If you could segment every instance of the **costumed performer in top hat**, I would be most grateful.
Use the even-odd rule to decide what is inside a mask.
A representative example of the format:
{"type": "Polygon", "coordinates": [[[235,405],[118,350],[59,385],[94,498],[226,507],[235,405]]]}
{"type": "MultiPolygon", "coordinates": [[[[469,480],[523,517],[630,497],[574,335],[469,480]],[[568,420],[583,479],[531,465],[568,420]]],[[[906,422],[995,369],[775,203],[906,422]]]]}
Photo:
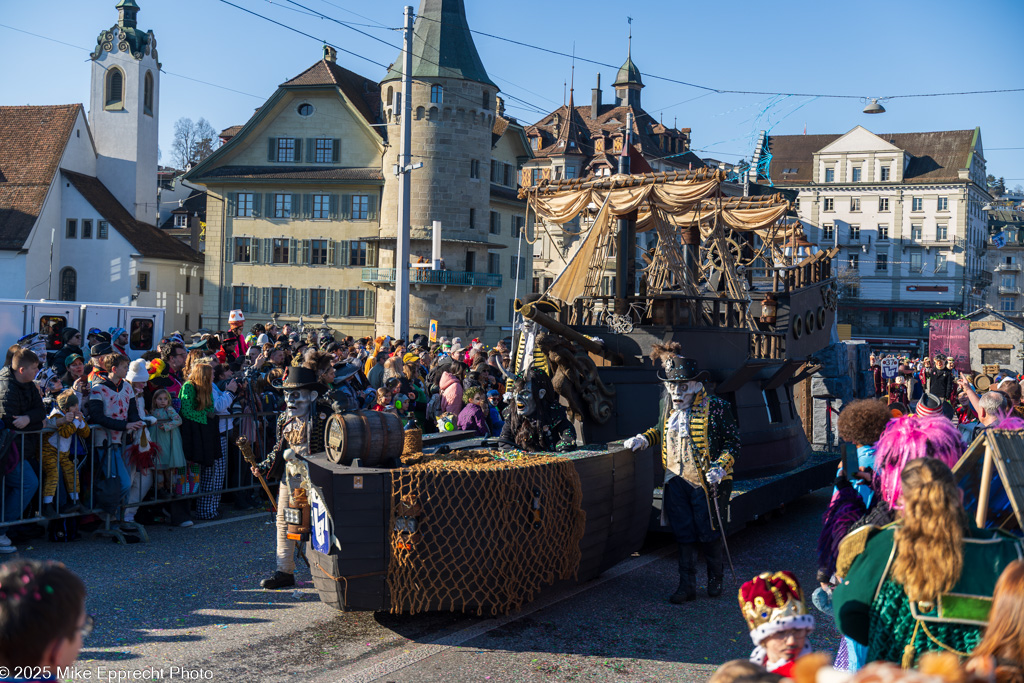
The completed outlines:
{"type": "Polygon", "coordinates": [[[292,490],[302,484],[301,469],[291,463],[324,450],[324,434],[327,415],[317,403],[317,399],[327,390],[317,380],[316,373],[307,367],[291,366],[281,387],[285,395],[286,408],[278,418],[276,444],[267,458],[252,470],[254,475],[265,474],[281,477],[278,496],[276,521],[277,533],[276,571],[272,577],[261,581],[261,586],[270,590],[294,586],[294,563],[295,541],[288,538],[285,511],[290,505],[292,490]]]}
{"type": "Polygon", "coordinates": [[[807,636],[814,629],[815,623],[814,617],[807,613],[803,592],[795,576],[786,570],[772,573],[764,572],[743,584],[739,591],[738,599],[740,608],[750,630],[750,635],[755,647],[750,656],[750,661],[763,667],[769,671],[787,677],[792,677],[794,664],[798,658],[812,652],[807,636]]]}
{"type": "Polygon", "coordinates": [[[660,408],[660,420],[657,426],[626,440],[624,445],[635,451],[652,446],[660,449],[665,472],[663,512],[679,545],[679,586],[669,601],[678,604],[696,599],[696,568],[698,545],[704,550],[708,577],[707,589],[710,598],[721,595],[724,575],[724,547],[723,532],[718,525],[716,510],[721,511],[728,503],[731,490],[734,459],[740,448],[739,433],[727,401],[706,393],[703,382],[710,375],[705,371],[698,372],[696,360],[681,356],[681,346],[676,342],[654,345],[651,359],[660,360],[665,370],[662,380],[665,391],[660,408]]]}

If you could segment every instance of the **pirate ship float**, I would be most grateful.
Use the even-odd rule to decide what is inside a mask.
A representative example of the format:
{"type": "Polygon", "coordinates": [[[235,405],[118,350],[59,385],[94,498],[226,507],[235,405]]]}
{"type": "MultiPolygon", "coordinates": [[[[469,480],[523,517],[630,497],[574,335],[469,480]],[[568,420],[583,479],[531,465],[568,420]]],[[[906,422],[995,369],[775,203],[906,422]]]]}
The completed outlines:
{"type": "Polygon", "coordinates": [[[812,252],[796,226],[785,219],[790,206],[784,196],[726,197],[723,172],[703,168],[690,172],[615,176],[541,183],[520,190],[538,219],[562,225],[589,211],[592,219],[576,255],[542,298],[517,306],[524,321],[514,349],[516,373],[542,372],[549,377],[577,431],[582,448],[570,454],[525,454],[509,459],[479,440],[442,435],[456,454],[416,457],[388,463],[373,460],[383,437],[365,434],[371,421],[367,415],[334,420],[327,433],[328,452],[309,459],[310,478],[327,509],[315,509],[307,554],[321,599],[341,609],[373,609],[407,613],[433,609],[514,610],[556,579],[588,580],[641,547],[661,469],[651,449],[633,454],[620,441],[649,427],[657,418],[661,384],[647,354],[653,343],[675,341],[712,376],[706,387],[729,402],[741,429],[742,451],[736,459],[733,498],[724,514],[733,528],[830,481],[836,459],[813,455],[803,430],[794,388],[818,369],[812,354],[828,344],[838,298],[830,269],[833,252],[812,252]],[[636,233],[653,230],[658,238],[635,276],[636,233]],[[613,296],[598,294],[599,280],[611,260],[615,261],[617,290],[613,296]]]}

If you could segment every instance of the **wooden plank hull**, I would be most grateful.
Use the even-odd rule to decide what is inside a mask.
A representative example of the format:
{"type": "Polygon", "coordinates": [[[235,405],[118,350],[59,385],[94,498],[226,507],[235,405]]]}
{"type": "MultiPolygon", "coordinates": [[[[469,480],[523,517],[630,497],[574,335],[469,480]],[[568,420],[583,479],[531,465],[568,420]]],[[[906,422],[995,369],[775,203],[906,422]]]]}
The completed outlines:
{"type": "MultiPolygon", "coordinates": [[[[323,453],[309,458],[310,480],[320,489],[331,516],[334,534],[338,542],[327,555],[316,551],[311,541],[305,545],[316,589],[324,603],[341,610],[393,610],[387,579],[392,558],[391,537],[391,500],[395,478],[393,470],[344,466],[331,462],[323,453]]],[[[590,452],[571,461],[580,485],[585,524],[579,545],[580,555],[575,580],[582,582],[593,578],[628,557],[642,546],[651,514],[655,468],[653,448],[635,453],[620,447],[614,450],[590,452]]],[[[500,537],[496,529],[488,527],[488,515],[474,515],[471,505],[464,518],[443,520],[423,525],[420,540],[445,549],[445,565],[457,573],[475,558],[496,556],[498,549],[487,545],[500,537]]],[[[419,610],[476,610],[490,608],[486,597],[495,586],[482,584],[478,590],[447,591],[441,588],[425,596],[419,610]]],[[[432,485],[438,489],[427,494],[439,495],[444,491],[460,490],[470,502],[475,497],[472,486],[449,487],[442,474],[432,485]]],[[[464,584],[461,576],[440,574],[429,577],[432,585],[464,584]]],[[[487,486],[486,477],[481,476],[475,486],[487,486]]]]}

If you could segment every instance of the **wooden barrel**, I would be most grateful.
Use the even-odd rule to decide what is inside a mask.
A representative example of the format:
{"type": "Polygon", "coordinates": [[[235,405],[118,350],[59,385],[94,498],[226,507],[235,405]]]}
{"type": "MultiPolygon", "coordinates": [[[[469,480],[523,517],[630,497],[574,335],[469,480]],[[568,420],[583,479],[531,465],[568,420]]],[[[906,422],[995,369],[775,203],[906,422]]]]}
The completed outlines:
{"type": "Polygon", "coordinates": [[[357,411],[350,413],[333,414],[327,421],[325,437],[325,445],[328,457],[332,462],[344,465],[350,465],[358,458],[363,468],[386,467],[391,461],[400,459],[404,443],[403,424],[395,414],[376,411],[357,411]]]}

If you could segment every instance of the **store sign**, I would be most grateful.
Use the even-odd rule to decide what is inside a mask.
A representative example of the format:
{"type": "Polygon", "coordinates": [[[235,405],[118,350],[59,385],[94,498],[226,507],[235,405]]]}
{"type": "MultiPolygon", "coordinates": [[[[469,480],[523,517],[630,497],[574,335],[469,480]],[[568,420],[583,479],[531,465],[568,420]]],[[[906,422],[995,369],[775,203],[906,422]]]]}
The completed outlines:
{"type": "Polygon", "coordinates": [[[970,322],[966,320],[935,319],[929,322],[929,356],[942,355],[953,361],[953,367],[960,371],[966,372],[970,370],[970,345],[969,340],[970,322]]]}

